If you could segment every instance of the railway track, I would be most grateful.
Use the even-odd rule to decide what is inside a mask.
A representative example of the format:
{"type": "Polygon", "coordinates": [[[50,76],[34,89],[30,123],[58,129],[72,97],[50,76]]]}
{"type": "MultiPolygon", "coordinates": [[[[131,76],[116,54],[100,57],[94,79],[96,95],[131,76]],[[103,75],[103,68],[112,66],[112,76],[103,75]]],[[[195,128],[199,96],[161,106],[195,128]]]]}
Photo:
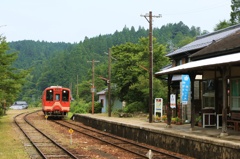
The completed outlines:
{"type": "Polygon", "coordinates": [[[62,126],[62,127],[66,127],[73,130],[78,133],[83,134],[94,139],[105,143],[126,151],[126,153],[131,153],[139,157],[135,157],[137,158],[142,158],[163,159],[190,159],[191,157],[186,156],[176,153],[164,150],[165,149],[158,148],[148,145],[140,143],[135,142],[130,140],[113,135],[106,132],[100,131],[84,125],[80,123],[72,121],[58,120],[60,121],[52,121],[54,122],[62,126]]]}
{"type": "Polygon", "coordinates": [[[35,157],[31,157],[34,158],[38,158],[40,157],[45,159],[56,158],[67,159],[71,158],[75,159],[79,158],[74,154],[73,154],[65,148],[53,140],[44,133],[30,122],[29,120],[28,122],[28,115],[32,114],[26,114],[22,113],[14,117],[14,121],[19,128],[24,134],[35,148],[39,154],[37,155],[36,153],[35,157]]]}
{"type": "Polygon", "coordinates": [[[138,159],[143,158],[160,159],[191,159],[191,157],[186,156],[176,153],[168,151],[145,144],[134,142],[134,141],[119,137],[106,132],[97,130],[86,126],[81,123],[69,120],[46,120],[42,112],[40,111],[27,114],[20,114],[15,117],[14,120],[16,124],[25,135],[38,152],[38,155],[31,156],[31,158],[59,158],[63,159],[70,158],[85,158],[90,159],[94,158],[107,159],[111,158],[112,159],[138,159]],[[73,144],[68,142],[70,133],[71,139],[73,135],[73,144]],[[68,131],[71,130],[74,134],[72,134],[68,131]]]}

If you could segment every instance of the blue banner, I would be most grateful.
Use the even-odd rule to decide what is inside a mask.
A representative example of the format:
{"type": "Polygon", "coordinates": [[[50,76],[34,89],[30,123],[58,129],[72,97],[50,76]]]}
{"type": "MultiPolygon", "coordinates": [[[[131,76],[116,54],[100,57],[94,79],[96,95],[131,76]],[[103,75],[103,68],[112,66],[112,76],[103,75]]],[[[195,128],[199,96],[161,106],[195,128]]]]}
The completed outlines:
{"type": "Polygon", "coordinates": [[[187,104],[188,102],[188,97],[190,86],[190,79],[188,75],[182,75],[182,91],[181,89],[182,99],[181,97],[182,101],[182,104],[187,104]]]}

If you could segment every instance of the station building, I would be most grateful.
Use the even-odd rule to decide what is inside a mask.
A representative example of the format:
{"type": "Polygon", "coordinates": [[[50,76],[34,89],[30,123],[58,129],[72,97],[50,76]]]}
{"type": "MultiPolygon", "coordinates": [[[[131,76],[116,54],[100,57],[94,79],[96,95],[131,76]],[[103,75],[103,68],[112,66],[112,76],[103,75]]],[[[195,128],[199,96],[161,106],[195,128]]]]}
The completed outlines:
{"type": "Polygon", "coordinates": [[[175,108],[184,112],[181,117],[190,121],[191,123],[191,128],[193,128],[195,124],[195,120],[196,116],[201,115],[203,127],[212,126],[216,126],[216,128],[222,127],[222,131],[221,135],[228,135],[227,130],[229,128],[239,131],[240,115],[240,25],[236,25],[198,37],[197,36],[196,40],[166,55],[172,60],[171,66],[167,68],[155,73],[155,77],[167,76],[168,84],[168,96],[169,98],[168,107],[170,111],[170,94],[176,94],[177,99],[176,100],[180,102],[180,107],[175,108]],[[186,103],[183,103],[182,99],[184,86],[182,75],[188,75],[190,82],[189,97],[186,103]]]}

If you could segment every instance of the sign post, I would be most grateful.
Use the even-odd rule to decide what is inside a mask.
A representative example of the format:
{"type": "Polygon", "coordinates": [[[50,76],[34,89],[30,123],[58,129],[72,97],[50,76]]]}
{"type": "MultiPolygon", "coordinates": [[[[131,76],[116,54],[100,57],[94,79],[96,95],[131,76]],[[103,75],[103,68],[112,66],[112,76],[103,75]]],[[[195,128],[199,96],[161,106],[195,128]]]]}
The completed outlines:
{"type": "Polygon", "coordinates": [[[45,115],[46,122],[47,122],[48,116],[49,115],[45,115]]]}
{"type": "Polygon", "coordinates": [[[159,112],[160,114],[160,118],[163,114],[163,108],[162,110],[163,106],[163,99],[161,98],[155,98],[155,108],[154,115],[156,120],[156,113],[159,112]]]}
{"type": "Polygon", "coordinates": [[[70,143],[72,146],[72,135],[74,131],[72,130],[74,129],[69,129],[70,137],[70,143]]]}

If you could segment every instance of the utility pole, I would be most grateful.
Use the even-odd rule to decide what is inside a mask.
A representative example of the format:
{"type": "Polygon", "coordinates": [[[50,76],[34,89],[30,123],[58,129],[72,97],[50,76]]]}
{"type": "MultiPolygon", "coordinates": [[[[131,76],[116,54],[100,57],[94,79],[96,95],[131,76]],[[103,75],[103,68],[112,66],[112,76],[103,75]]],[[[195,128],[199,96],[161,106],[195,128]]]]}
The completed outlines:
{"type": "Polygon", "coordinates": [[[158,18],[162,17],[160,16],[162,15],[154,16],[153,16],[151,11],[150,10],[149,14],[141,15],[142,17],[146,17],[145,18],[149,23],[149,123],[152,123],[153,106],[153,51],[152,34],[152,19],[153,17],[158,18]]]}
{"type": "Polygon", "coordinates": [[[101,77],[100,78],[107,81],[108,87],[108,116],[111,117],[111,58],[115,59],[113,60],[117,60],[117,59],[111,56],[111,50],[110,48],[108,53],[104,52],[104,53],[108,55],[108,79],[101,77]]]}
{"type": "Polygon", "coordinates": [[[108,85],[108,116],[111,117],[111,51],[109,48],[108,57],[108,79],[107,83],[108,85]]]}
{"type": "Polygon", "coordinates": [[[95,91],[94,80],[94,63],[96,62],[100,62],[98,61],[93,60],[91,61],[86,61],[88,62],[92,62],[92,86],[91,90],[92,94],[92,114],[94,114],[94,95],[95,91]]]}

